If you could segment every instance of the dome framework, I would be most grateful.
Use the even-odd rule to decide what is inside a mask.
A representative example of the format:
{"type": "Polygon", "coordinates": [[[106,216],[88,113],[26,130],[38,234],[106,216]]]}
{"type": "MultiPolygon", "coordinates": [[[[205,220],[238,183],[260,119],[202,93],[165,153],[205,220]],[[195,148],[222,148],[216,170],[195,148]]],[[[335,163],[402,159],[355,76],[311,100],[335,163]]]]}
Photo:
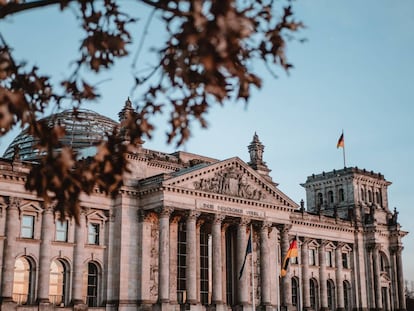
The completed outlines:
{"type": "MultiPolygon", "coordinates": [[[[73,110],[65,110],[42,119],[51,128],[57,125],[64,126],[66,133],[60,140],[61,146],[70,146],[75,151],[80,151],[81,149],[95,145],[105,138],[105,134],[113,131],[113,129],[119,125],[116,121],[90,110],[83,109],[75,111],[73,110]]],[[[41,154],[37,148],[38,139],[28,134],[28,129],[24,129],[11,143],[3,154],[3,158],[10,159],[17,157],[21,160],[26,161],[37,161],[41,158],[41,154]],[[17,149],[18,154],[14,155],[17,149]]]]}

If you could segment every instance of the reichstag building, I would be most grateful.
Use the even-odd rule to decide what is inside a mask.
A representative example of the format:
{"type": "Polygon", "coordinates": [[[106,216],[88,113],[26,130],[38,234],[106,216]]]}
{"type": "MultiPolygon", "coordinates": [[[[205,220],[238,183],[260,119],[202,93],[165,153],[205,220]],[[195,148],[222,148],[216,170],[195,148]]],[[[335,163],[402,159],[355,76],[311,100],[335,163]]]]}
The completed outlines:
{"type": "MultiPolygon", "coordinates": [[[[125,178],[125,184],[113,200],[97,190],[92,196],[82,196],[82,207],[79,227],[69,218],[62,222],[52,208],[24,189],[24,183],[30,167],[38,160],[34,139],[23,130],[10,145],[0,160],[0,273],[1,311],[17,310],[24,311],[80,310],[92,309],[98,311],[179,310],[265,310],[282,311],[311,310],[334,311],[368,310],[401,311],[406,309],[403,278],[402,239],[407,233],[400,228],[397,211],[389,209],[387,189],[390,184],[383,175],[368,170],[350,167],[309,176],[302,185],[306,192],[306,202],[295,202],[278,189],[263,158],[264,146],[256,133],[247,147],[251,159],[247,164],[237,156],[223,160],[181,151],[167,153],[146,149],[143,144],[127,155],[132,170],[125,178]],[[281,277],[281,266],[292,240],[297,240],[298,257],[291,258],[286,276],[281,277]]],[[[74,117],[70,111],[66,111],[47,117],[50,125],[57,123],[66,125],[66,135],[61,142],[87,155],[93,144],[118,123],[92,111],[82,110],[74,117]]],[[[132,109],[128,99],[123,110],[132,109]]]]}

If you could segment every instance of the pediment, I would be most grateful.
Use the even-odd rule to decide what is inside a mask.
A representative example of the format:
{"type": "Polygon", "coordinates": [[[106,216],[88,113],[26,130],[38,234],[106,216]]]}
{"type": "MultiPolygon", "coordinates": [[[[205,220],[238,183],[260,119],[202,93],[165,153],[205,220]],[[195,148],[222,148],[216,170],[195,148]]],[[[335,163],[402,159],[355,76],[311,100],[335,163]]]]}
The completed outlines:
{"type": "Polygon", "coordinates": [[[91,210],[86,216],[89,221],[91,220],[100,222],[104,223],[107,219],[107,217],[101,211],[91,210]]]}
{"type": "Polygon", "coordinates": [[[316,249],[321,245],[314,239],[310,241],[309,240],[308,247],[311,249],[316,249]]]}
{"type": "Polygon", "coordinates": [[[189,190],[245,199],[257,201],[295,208],[299,207],[296,203],[283,193],[274,185],[237,157],[211,164],[198,165],[192,168],[182,170],[172,174],[171,178],[164,180],[163,186],[180,188],[184,188],[189,190]]]}
{"type": "Polygon", "coordinates": [[[40,204],[36,202],[36,203],[29,201],[30,202],[25,202],[23,203],[19,206],[20,212],[30,212],[38,214],[41,214],[43,210],[40,206],[40,204]]]}

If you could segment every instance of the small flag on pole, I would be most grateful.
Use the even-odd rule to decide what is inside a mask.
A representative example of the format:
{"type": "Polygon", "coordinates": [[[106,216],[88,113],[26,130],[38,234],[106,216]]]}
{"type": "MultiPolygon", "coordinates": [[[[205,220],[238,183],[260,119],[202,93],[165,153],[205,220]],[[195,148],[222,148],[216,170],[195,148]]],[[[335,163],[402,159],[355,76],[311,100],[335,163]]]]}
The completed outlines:
{"type": "Polygon", "coordinates": [[[344,148],[344,136],[343,131],[342,133],[338,140],[337,144],[337,148],[341,147],[344,148]]]}
{"type": "Polygon", "coordinates": [[[281,271],[281,275],[282,277],[286,276],[287,272],[287,269],[289,264],[290,258],[293,258],[298,257],[298,252],[297,243],[296,239],[291,242],[288,250],[283,262],[281,271]]]}
{"type": "Polygon", "coordinates": [[[244,260],[241,268],[239,274],[239,280],[241,279],[244,269],[248,254],[252,253],[252,249],[251,234],[251,230],[250,232],[248,242],[246,248],[246,250],[244,260]]]}

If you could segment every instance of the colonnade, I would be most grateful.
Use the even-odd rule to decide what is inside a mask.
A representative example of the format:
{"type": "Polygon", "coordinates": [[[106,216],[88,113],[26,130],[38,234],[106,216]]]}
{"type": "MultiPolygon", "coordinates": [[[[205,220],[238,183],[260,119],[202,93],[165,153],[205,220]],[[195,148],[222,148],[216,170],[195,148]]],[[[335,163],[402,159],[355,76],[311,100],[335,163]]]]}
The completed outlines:
{"type": "MultiPolygon", "coordinates": [[[[158,302],[166,307],[169,302],[177,302],[173,292],[177,288],[173,274],[177,273],[176,261],[170,262],[173,257],[177,255],[176,246],[169,243],[177,243],[176,238],[169,236],[171,232],[177,233],[176,229],[171,231],[171,227],[176,227],[177,218],[171,216],[174,210],[170,208],[164,208],[158,211],[159,239],[159,248],[158,257],[159,263],[158,302]]],[[[226,262],[225,234],[228,224],[224,215],[214,214],[209,217],[211,226],[212,270],[211,303],[219,309],[226,305],[226,274],[224,269],[226,262]]],[[[202,214],[197,211],[191,211],[180,217],[185,217],[186,239],[186,303],[190,305],[200,305],[198,292],[197,266],[198,228],[197,221],[202,214]]],[[[254,225],[260,225],[259,235],[260,239],[260,262],[260,279],[261,297],[256,297],[255,302],[266,307],[276,307],[277,302],[271,296],[272,287],[271,276],[276,272],[271,270],[270,233],[274,229],[271,223],[263,221],[254,225]]],[[[250,220],[246,218],[241,218],[237,221],[236,240],[236,271],[240,271],[246,252],[250,220]]],[[[250,274],[245,272],[251,269],[246,265],[244,272],[234,285],[237,293],[236,301],[239,306],[251,308],[252,302],[251,297],[250,274]]]]}

